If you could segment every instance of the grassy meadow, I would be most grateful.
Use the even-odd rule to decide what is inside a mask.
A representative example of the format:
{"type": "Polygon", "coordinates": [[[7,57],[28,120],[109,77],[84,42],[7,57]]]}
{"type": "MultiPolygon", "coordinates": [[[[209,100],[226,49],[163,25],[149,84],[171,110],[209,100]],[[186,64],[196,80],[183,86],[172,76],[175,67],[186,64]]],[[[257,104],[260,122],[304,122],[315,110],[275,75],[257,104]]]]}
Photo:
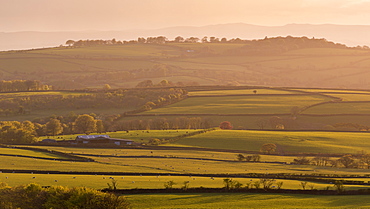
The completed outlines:
{"type": "Polygon", "coordinates": [[[218,130],[198,135],[185,138],[174,143],[180,145],[221,149],[240,150],[259,151],[262,145],[266,143],[275,143],[278,148],[278,152],[297,153],[350,153],[355,154],[363,151],[367,152],[370,151],[367,147],[370,147],[370,143],[367,139],[370,137],[369,133],[332,132],[304,131],[255,131],[233,130],[218,130]]]}
{"type": "Polygon", "coordinates": [[[319,95],[313,95],[277,96],[272,95],[266,96],[250,95],[252,96],[235,96],[213,97],[192,97],[177,103],[161,108],[150,110],[142,114],[289,114],[292,108],[296,106],[301,108],[310,105],[322,102],[329,101],[329,98],[319,95]]]}
{"type": "MultiPolygon", "coordinates": [[[[165,189],[164,184],[169,181],[175,181],[173,188],[181,188],[184,184],[185,180],[189,182],[189,188],[197,188],[201,187],[210,188],[220,188],[224,187],[223,178],[217,177],[182,176],[177,176],[161,175],[153,176],[109,175],[75,175],[53,174],[28,174],[6,173],[0,173],[1,182],[7,183],[10,186],[25,185],[23,184],[35,183],[44,186],[56,185],[72,187],[87,187],[97,189],[108,188],[108,182],[110,185],[113,179],[117,181],[117,189],[134,189],[138,188],[147,189],[165,189]]],[[[302,189],[301,181],[297,180],[284,180],[276,179],[274,183],[275,187],[277,182],[283,182],[282,189],[302,189]]],[[[330,190],[335,190],[333,184],[325,183],[308,182],[306,190],[312,187],[316,189],[323,190],[327,189],[328,186],[330,190]]],[[[246,185],[258,181],[258,178],[232,178],[245,186],[246,185]]],[[[352,185],[345,185],[346,190],[366,189],[370,186],[352,185]]]]}
{"type": "Polygon", "coordinates": [[[142,195],[138,194],[126,195],[128,202],[129,200],[134,208],[213,208],[278,208],[339,208],[369,208],[369,201],[367,195],[345,196],[326,196],[311,195],[289,194],[238,194],[232,193],[224,194],[216,194],[197,193],[193,194],[144,194],[142,195]]]}
{"type": "Polygon", "coordinates": [[[233,53],[243,48],[247,44],[219,43],[168,43],[166,44],[134,44],[79,47],[59,47],[25,51],[0,53],[0,60],[1,72],[5,79],[37,79],[48,85],[61,86],[71,89],[88,87],[93,88],[102,87],[106,82],[113,87],[133,87],[142,80],[151,79],[159,80],[166,77],[170,80],[174,78],[173,82],[191,83],[195,81],[201,85],[225,85],[236,82],[245,85],[292,86],[308,86],[346,88],[366,88],[366,82],[363,78],[370,64],[368,60],[370,56],[367,50],[327,48],[312,48],[292,50],[279,54],[268,54],[245,55],[238,53],[233,53]],[[122,79],[92,79],[88,76],[96,77],[99,73],[103,74],[109,72],[133,72],[134,77],[122,79]],[[150,73],[139,75],[136,71],[153,69],[158,64],[167,67],[167,74],[150,73]],[[62,85],[63,80],[70,81],[68,85],[62,85]],[[182,80],[178,77],[182,75],[182,80]]]}
{"type": "MultiPolygon", "coordinates": [[[[188,98],[176,103],[144,112],[120,119],[126,120],[186,117],[207,114],[212,127],[216,127],[223,121],[230,121],[235,129],[258,129],[262,120],[266,129],[275,128],[269,122],[273,115],[280,115],[281,119],[295,124],[284,128],[297,131],[235,130],[216,130],[183,138],[170,144],[135,149],[130,147],[98,148],[50,146],[33,146],[77,155],[94,159],[94,162],[74,162],[52,153],[0,147],[0,154],[16,156],[0,156],[1,168],[15,173],[0,173],[0,181],[12,186],[31,183],[43,185],[84,186],[98,189],[106,188],[112,177],[117,180],[119,189],[149,188],[164,188],[165,183],[172,180],[177,184],[173,188],[180,188],[184,181],[189,181],[189,187],[223,187],[223,177],[211,178],[214,174],[229,174],[268,173],[355,175],[368,175],[368,169],[323,167],[291,164],[297,156],[283,156],[287,153],[346,154],[370,153],[369,132],[335,132],[319,131],[338,123],[351,123],[370,126],[368,117],[359,114],[370,114],[370,91],[359,89],[367,87],[366,77],[370,66],[368,51],[349,49],[334,49],[316,48],[292,50],[279,55],[232,55],[230,51],[242,48],[242,44],[209,44],[172,43],[163,45],[151,44],[130,44],[117,46],[67,47],[7,53],[0,53],[1,79],[37,79],[46,84],[58,87],[61,83],[71,89],[100,88],[106,83],[114,87],[134,87],[142,80],[152,80],[155,84],[165,79],[174,83],[182,82],[186,85],[252,85],[256,87],[226,89],[209,87],[189,90],[188,98]],[[273,143],[277,145],[276,155],[261,155],[261,162],[238,162],[235,155],[251,151],[257,154],[264,143],[273,143]],[[92,175],[62,174],[32,174],[32,171],[88,172],[92,175]],[[261,86],[305,86],[323,87],[315,89],[263,87],[261,86]],[[98,172],[120,172],[128,175],[94,175],[98,172]],[[292,117],[292,108],[303,110],[292,117]],[[15,172],[18,170],[30,170],[28,174],[15,172]],[[158,66],[163,67],[163,72],[155,71],[158,66]],[[186,176],[173,176],[173,174],[183,174],[186,176]],[[151,176],[141,175],[152,172],[151,176]],[[175,149],[165,149],[172,145],[175,149]],[[331,102],[337,98],[342,101],[331,102]]],[[[325,196],[282,194],[227,194],[161,194],[127,195],[134,208],[328,208],[366,208],[369,203],[366,196],[325,196]]],[[[52,115],[66,115],[72,111],[77,114],[94,113],[100,115],[121,114],[134,109],[104,108],[66,109],[34,111],[30,114],[2,117],[1,120],[31,120],[52,115]]],[[[113,138],[131,139],[138,143],[147,143],[151,138],[167,139],[199,130],[148,130],[122,131],[107,133],[113,138]]],[[[60,95],[64,97],[82,95],[86,93],[50,91],[51,92],[1,93],[0,99],[5,100],[17,97],[27,98],[32,95],[60,95]]],[[[284,182],[283,189],[301,189],[301,180],[275,180],[284,182]]],[[[318,189],[333,188],[331,184],[309,182],[310,187],[318,189]]],[[[52,137],[39,137],[40,141],[46,138],[65,140],[75,139],[76,134],[52,137]]],[[[245,185],[258,179],[234,178],[245,185]]],[[[368,188],[367,186],[345,185],[346,190],[368,188]]],[[[364,182],[370,179],[361,177],[364,182]]]]}

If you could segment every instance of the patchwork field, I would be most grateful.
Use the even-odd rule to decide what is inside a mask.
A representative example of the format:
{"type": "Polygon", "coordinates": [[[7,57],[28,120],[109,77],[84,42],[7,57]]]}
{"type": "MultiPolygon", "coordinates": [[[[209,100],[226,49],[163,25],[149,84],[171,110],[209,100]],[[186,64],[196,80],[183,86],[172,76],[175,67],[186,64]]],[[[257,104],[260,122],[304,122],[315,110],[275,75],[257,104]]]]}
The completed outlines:
{"type": "Polygon", "coordinates": [[[324,87],[347,88],[366,88],[367,84],[363,77],[367,72],[370,57],[368,50],[328,48],[307,48],[292,50],[282,53],[243,54],[243,49],[249,44],[225,43],[168,43],[164,44],[135,44],[113,45],[82,47],[60,47],[25,51],[7,52],[0,53],[0,71],[4,79],[8,80],[15,79],[37,79],[46,84],[68,89],[85,88],[98,88],[107,83],[113,87],[133,87],[142,80],[151,79],[161,80],[168,79],[173,82],[181,82],[194,85],[226,85],[230,84],[279,86],[324,87]],[[101,77],[108,73],[123,73],[127,75],[119,79],[115,77],[101,77]],[[160,65],[166,70],[161,73],[151,71],[160,65]],[[182,81],[177,77],[182,75],[182,81]],[[68,80],[68,86],[64,81],[68,80]],[[98,75],[100,79],[95,79],[98,75]]]}
{"type": "Polygon", "coordinates": [[[329,101],[329,99],[320,95],[313,95],[277,96],[270,95],[266,96],[250,95],[252,96],[225,96],[221,98],[219,97],[192,97],[177,103],[161,108],[148,111],[143,114],[289,114],[294,106],[302,107],[322,102],[329,101]]]}
{"type": "Polygon", "coordinates": [[[325,196],[309,195],[287,194],[237,194],[233,193],[225,194],[161,194],[127,195],[127,199],[131,202],[133,207],[140,208],[219,208],[343,208],[341,209],[350,208],[368,208],[369,201],[367,195],[353,196],[325,196]]]}
{"type": "Polygon", "coordinates": [[[232,130],[218,130],[199,135],[188,137],[177,141],[176,144],[180,145],[220,149],[241,150],[259,151],[262,145],[266,143],[273,143],[277,144],[279,150],[282,154],[286,152],[305,153],[358,153],[362,151],[366,152],[370,151],[367,147],[370,147],[370,143],[367,139],[370,137],[370,133],[327,132],[303,132],[295,131],[291,132],[287,131],[254,131],[232,130]]]}

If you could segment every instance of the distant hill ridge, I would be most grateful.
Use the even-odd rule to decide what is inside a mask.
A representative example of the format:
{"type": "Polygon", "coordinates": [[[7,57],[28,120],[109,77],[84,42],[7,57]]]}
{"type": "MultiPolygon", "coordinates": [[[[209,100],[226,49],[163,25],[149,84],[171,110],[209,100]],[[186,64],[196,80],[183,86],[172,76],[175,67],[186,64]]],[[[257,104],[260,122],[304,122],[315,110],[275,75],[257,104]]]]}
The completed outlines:
{"type": "Polygon", "coordinates": [[[260,39],[266,37],[289,36],[302,36],[320,38],[324,38],[333,42],[345,44],[349,46],[366,45],[370,45],[370,25],[339,25],[325,24],[321,25],[301,24],[290,24],[282,26],[262,26],[240,23],[227,24],[213,25],[200,27],[182,26],[151,30],[133,30],[111,31],[86,31],[64,32],[0,32],[0,51],[9,50],[25,49],[58,46],[65,43],[68,39],[76,40],[91,39],[109,39],[132,40],[138,37],[161,36],[165,36],[172,39],[177,36],[190,37],[201,37],[208,36],[223,37],[230,39],[238,37],[242,39],[260,39]]]}

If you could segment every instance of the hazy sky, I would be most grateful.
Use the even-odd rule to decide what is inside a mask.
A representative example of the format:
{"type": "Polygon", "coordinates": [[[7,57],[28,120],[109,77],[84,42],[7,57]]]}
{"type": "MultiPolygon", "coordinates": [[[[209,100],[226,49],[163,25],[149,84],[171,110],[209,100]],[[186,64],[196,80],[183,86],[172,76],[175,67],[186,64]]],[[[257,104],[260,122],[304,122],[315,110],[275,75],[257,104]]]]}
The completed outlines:
{"type": "Polygon", "coordinates": [[[27,31],[67,31],[145,29],[161,28],[175,26],[199,26],[229,23],[245,23],[270,26],[294,23],[325,24],[370,25],[370,0],[0,0],[0,32],[27,31]]]}

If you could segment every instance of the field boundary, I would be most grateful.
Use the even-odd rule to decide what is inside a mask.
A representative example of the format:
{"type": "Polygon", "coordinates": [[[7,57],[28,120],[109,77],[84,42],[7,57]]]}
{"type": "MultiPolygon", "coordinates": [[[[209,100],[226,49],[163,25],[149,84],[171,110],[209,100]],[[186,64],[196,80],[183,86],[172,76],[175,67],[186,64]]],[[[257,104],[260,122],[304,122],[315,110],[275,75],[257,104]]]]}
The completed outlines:
{"type": "Polygon", "coordinates": [[[288,189],[266,189],[244,188],[235,189],[217,188],[208,188],[198,187],[196,188],[190,188],[184,189],[180,188],[164,189],[118,189],[114,190],[108,189],[103,189],[100,191],[105,192],[119,194],[157,194],[166,193],[164,194],[173,193],[258,193],[262,193],[266,194],[270,193],[275,194],[293,194],[326,195],[370,195],[370,190],[368,189],[338,191],[336,190],[319,190],[315,189],[311,190],[307,189],[308,190],[304,190],[296,189],[298,190],[288,189]]]}

